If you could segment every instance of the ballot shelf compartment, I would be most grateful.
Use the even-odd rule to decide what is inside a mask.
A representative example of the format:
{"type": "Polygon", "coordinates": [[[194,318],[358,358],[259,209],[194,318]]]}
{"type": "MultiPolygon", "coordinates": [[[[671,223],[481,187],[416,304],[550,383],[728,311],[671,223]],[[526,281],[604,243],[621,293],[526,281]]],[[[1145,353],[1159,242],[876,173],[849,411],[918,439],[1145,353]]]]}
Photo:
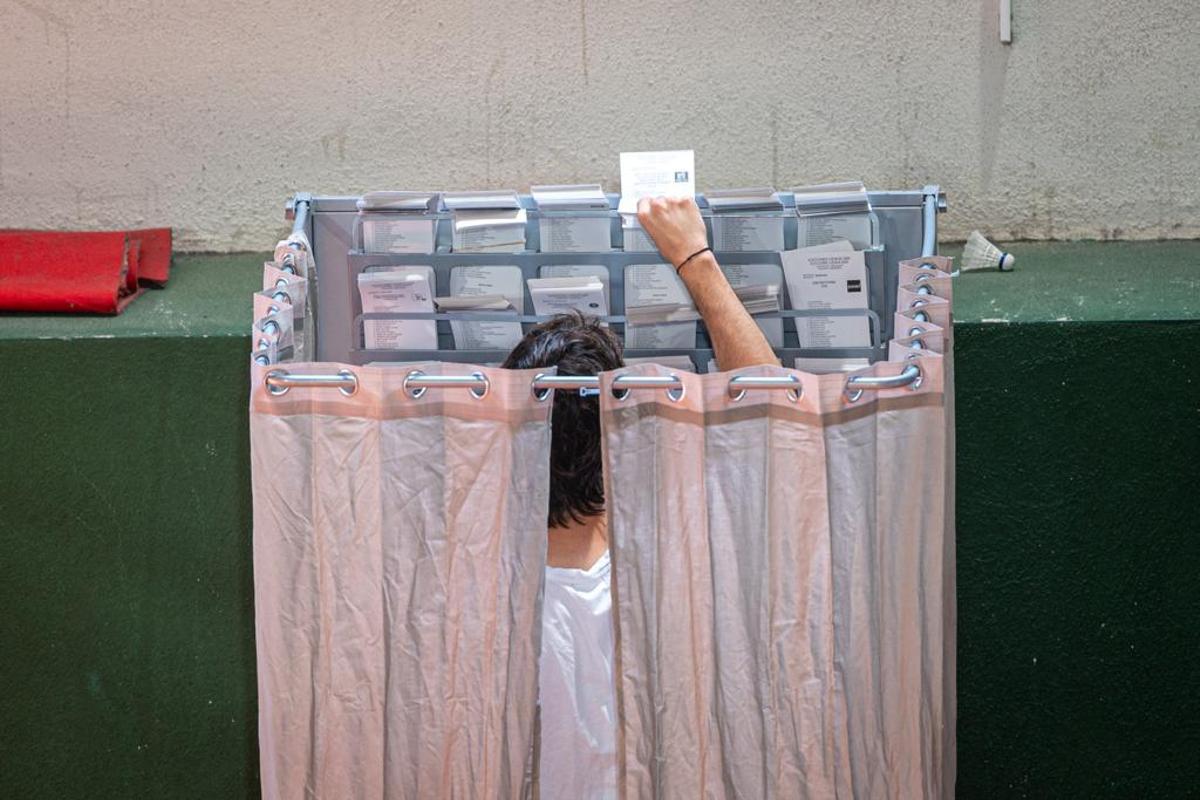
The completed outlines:
{"type": "MultiPolygon", "coordinates": [[[[599,253],[509,253],[349,254],[345,282],[349,289],[351,345],[340,360],[346,363],[403,362],[437,359],[473,363],[500,363],[509,349],[457,349],[451,322],[512,322],[520,325],[522,333],[551,317],[535,315],[528,279],[543,277],[543,268],[560,266],[593,267],[607,274],[608,315],[596,315],[624,339],[626,331],[626,268],[633,266],[666,264],[657,253],[615,251],[599,253]],[[453,270],[458,267],[488,266],[517,268],[521,275],[521,303],[515,312],[464,311],[444,313],[364,313],[358,286],[359,274],[407,266],[431,268],[434,279],[433,294],[437,297],[450,297],[453,270]],[[364,324],[399,320],[435,322],[437,349],[384,349],[366,347],[364,324]]],[[[773,265],[779,272],[782,310],[753,316],[755,320],[781,320],[782,340],[775,349],[786,364],[798,357],[866,358],[872,361],[886,357],[884,320],[892,315],[879,313],[885,304],[887,266],[884,248],[878,246],[865,251],[867,309],[792,309],[779,252],[717,252],[717,259],[726,271],[749,265],[773,265]],[[869,332],[869,344],[859,347],[802,347],[796,322],[814,317],[823,318],[864,316],[869,332]]],[[[648,355],[691,354],[700,372],[705,371],[712,346],[702,320],[695,321],[696,333],[690,347],[643,348],[626,346],[631,358],[642,352],[648,355]]],[[[322,264],[322,274],[330,275],[322,264]]]]}
{"type": "MultiPolygon", "coordinates": [[[[609,211],[540,211],[527,194],[518,196],[527,213],[525,249],[511,253],[452,252],[452,214],[442,210],[428,215],[435,224],[434,253],[363,253],[357,197],[333,197],[298,194],[288,205],[294,212],[294,227],[309,236],[317,266],[314,284],[317,313],[317,360],[356,363],[441,359],[446,361],[496,363],[506,352],[456,350],[448,319],[436,319],[438,350],[394,351],[369,350],[363,347],[363,316],[356,276],[372,266],[430,265],[435,275],[434,295],[449,296],[449,277],[452,267],[475,265],[514,265],[521,269],[523,280],[541,276],[541,266],[588,263],[609,271],[610,322],[619,334],[624,332],[624,268],[633,264],[664,263],[656,252],[622,250],[622,218],[617,212],[618,195],[609,194],[609,211]],[[601,218],[607,220],[610,250],[591,252],[542,252],[541,218],[601,218]]],[[[864,313],[870,320],[872,346],[861,348],[800,348],[794,320],[817,313],[793,310],[784,284],[784,311],[756,317],[784,319],[784,346],[776,348],[786,364],[795,356],[835,357],[880,359],[887,355],[882,344],[891,338],[899,260],[918,257],[931,234],[936,245],[936,215],[930,221],[927,201],[932,190],[941,211],[945,202],[936,186],[917,190],[868,192],[876,222],[872,233],[877,244],[865,252],[870,308],[864,313]]],[[[773,217],[782,221],[785,251],[797,246],[797,221],[792,194],[780,191],[784,212],[722,212],[721,219],[773,217]]],[[[778,251],[733,251],[717,249],[717,258],[723,266],[762,263],[781,264],[778,251]]],[[[650,355],[691,354],[698,369],[705,370],[709,343],[702,324],[698,324],[695,348],[673,348],[649,351],[650,355]]],[[[538,318],[529,313],[533,308],[527,284],[523,287],[522,330],[528,330],[538,318]]],[[[712,242],[714,215],[701,194],[696,197],[712,242]]],[[[631,358],[641,349],[626,348],[631,358]]]]}

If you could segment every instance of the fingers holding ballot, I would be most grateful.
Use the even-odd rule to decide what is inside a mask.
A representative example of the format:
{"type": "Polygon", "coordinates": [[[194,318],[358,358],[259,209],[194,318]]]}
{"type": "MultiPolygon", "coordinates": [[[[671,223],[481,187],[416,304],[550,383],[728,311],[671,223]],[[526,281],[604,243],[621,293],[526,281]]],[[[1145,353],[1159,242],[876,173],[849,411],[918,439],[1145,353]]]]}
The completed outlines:
{"type": "Polygon", "coordinates": [[[692,197],[643,197],[637,203],[637,215],[641,227],[650,235],[662,256],[676,267],[692,254],[708,246],[706,228],[698,207],[692,197]]]}

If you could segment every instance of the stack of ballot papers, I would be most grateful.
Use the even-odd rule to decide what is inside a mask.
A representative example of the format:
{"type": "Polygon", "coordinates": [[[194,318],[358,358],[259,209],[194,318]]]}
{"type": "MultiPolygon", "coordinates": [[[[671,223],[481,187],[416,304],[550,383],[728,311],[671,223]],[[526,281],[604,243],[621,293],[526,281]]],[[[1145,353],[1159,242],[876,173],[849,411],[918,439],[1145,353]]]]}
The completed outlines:
{"type": "MultiPolygon", "coordinates": [[[[519,266],[465,266],[452,268],[450,278],[450,296],[435,299],[438,309],[444,313],[465,312],[487,312],[517,315],[524,309],[522,275],[519,266]]],[[[450,321],[456,350],[509,350],[521,340],[523,334],[521,322],[515,321],[450,321]]]]}
{"type": "Polygon", "coordinates": [[[540,252],[606,252],[611,250],[610,208],[608,199],[600,184],[575,185],[531,186],[531,193],[539,212],[540,252]]]}
{"type": "Polygon", "coordinates": [[[657,250],[652,240],[641,227],[637,219],[637,203],[643,197],[695,197],[694,150],[680,151],[630,152],[620,154],[621,182],[621,196],[618,209],[621,216],[624,250],[634,252],[653,252],[657,250]]]}
{"type": "Polygon", "coordinates": [[[718,251],[740,252],[745,251],[779,251],[784,249],[784,229],[783,204],[778,194],[772,187],[746,189],[714,190],[705,194],[712,216],[711,220],[713,248],[718,251]]]}
{"type": "Polygon", "coordinates": [[[856,371],[870,366],[869,358],[808,357],[796,357],[794,364],[795,369],[814,374],[825,374],[856,371]]]}
{"type": "Polygon", "coordinates": [[[690,357],[685,355],[665,355],[642,357],[633,357],[624,359],[625,365],[630,366],[641,364],[654,364],[673,369],[689,372],[696,372],[695,366],[690,357]]]}
{"type": "Polygon", "coordinates": [[[794,192],[798,222],[797,235],[797,246],[802,248],[826,244],[839,240],[848,241],[856,250],[873,246],[874,218],[864,184],[860,180],[795,188],[794,192]]]}
{"type": "Polygon", "coordinates": [[[604,297],[604,307],[611,309],[610,288],[610,280],[608,268],[602,265],[588,264],[557,264],[541,266],[539,275],[543,278],[588,277],[596,279],[602,284],[604,297]]]}
{"type": "Polygon", "coordinates": [[[364,252],[374,254],[403,253],[431,253],[435,252],[438,202],[439,194],[432,192],[395,191],[378,191],[365,194],[357,203],[361,228],[360,241],[364,252]]]}
{"type": "MultiPolygon", "coordinates": [[[[722,270],[737,295],[751,315],[779,312],[782,307],[782,273],[780,267],[772,263],[746,264],[723,265],[722,270]]],[[[781,317],[754,320],[772,347],[780,348],[784,346],[784,325],[781,317]]]]}
{"type": "Polygon", "coordinates": [[[626,347],[630,349],[694,349],[699,315],[685,286],[669,264],[628,265],[625,270],[625,310],[626,324],[625,333],[626,347]]]}
{"type": "MultiPolygon", "coordinates": [[[[411,266],[407,267],[393,267],[360,273],[357,279],[363,313],[434,313],[432,285],[434,277],[432,266],[411,266]]],[[[437,323],[432,320],[363,320],[363,347],[368,350],[437,350],[437,323]]]]}
{"type": "Polygon", "coordinates": [[[535,314],[539,316],[552,316],[577,310],[591,316],[608,316],[608,308],[605,286],[598,278],[590,276],[570,277],[529,278],[528,284],[535,314]]]}
{"type": "Polygon", "coordinates": [[[515,192],[506,190],[445,193],[443,203],[453,214],[452,250],[459,252],[520,252],[526,248],[526,211],[522,208],[515,192]]]}
{"type": "MultiPolygon", "coordinates": [[[[780,254],[792,307],[799,310],[865,310],[869,307],[864,254],[847,241],[839,240],[830,244],[785,251],[780,254]]],[[[850,348],[871,346],[869,319],[865,313],[841,316],[798,316],[795,321],[800,348],[850,348]]]]}

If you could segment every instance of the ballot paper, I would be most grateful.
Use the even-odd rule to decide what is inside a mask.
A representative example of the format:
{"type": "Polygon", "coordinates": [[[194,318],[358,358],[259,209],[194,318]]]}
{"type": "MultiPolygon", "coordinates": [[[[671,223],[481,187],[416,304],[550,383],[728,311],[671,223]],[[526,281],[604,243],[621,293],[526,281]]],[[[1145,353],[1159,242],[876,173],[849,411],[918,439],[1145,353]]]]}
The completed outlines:
{"type": "Polygon", "coordinates": [[[826,374],[842,372],[850,372],[870,366],[869,358],[813,357],[796,357],[794,364],[795,369],[814,374],[826,374]]]}
{"type": "Polygon", "coordinates": [[[798,225],[797,230],[797,247],[802,248],[820,245],[839,240],[849,241],[856,250],[873,246],[873,215],[865,187],[860,181],[816,185],[794,189],[798,225]]]}
{"type": "MultiPolygon", "coordinates": [[[[774,312],[778,312],[782,307],[782,274],[779,266],[772,263],[759,263],[761,264],[723,265],[722,271],[747,310],[752,315],[774,312]]],[[[784,346],[784,328],[782,318],[756,318],[755,321],[772,347],[780,348],[784,346]]]]}
{"type": "MultiPolygon", "coordinates": [[[[514,266],[490,266],[464,266],[452,268],[450,278],[450,297],[435,300],[442,312],[464,311],[511,311],[515,317],[524,308],[523,298],[524,292],[521,268],[514,266]]],[[[509,350],[519,342],[523,334],[520,322],[490,321],[468,322],[451,321],[451,326],[456,349],[465,350],[492,349],[509,350]]]]}
{"type": "MultiPolygon", "coordinates": [[[[426,266],[414,266],[391,270],[359,273],[357,280],[363,313],[434,313],[432,288],[433,268],[426,266]]],[[[437,350],[437,323],[431,320],[363,320],[363,347],[368,350],[437,350]]]]}
{"type": "Polygon", "coordinates": [[[695,197],[694,150],[680,151],[628,152],[620,154],[621,182],[621,196],[618,209],[621,216],[624,249],[629,252],[653,252],[658,251],[652,240],[640,226],[636,217],[638,200],[644,197],[695,197]]]}
{"type": "Polygon", "coordinates": [[[364,252],[376,254],[403,253],[433,253],[436,248],[436,218],[431,215],[437,211],[438,194],[431,192],[379,191],[366,193],[357,203],[361,233],[361,245],[364,252]]]}
{"type": "Polygon", "coordinates": [[[689,349],[695,347],[698,314],[686,288],[670,264],[657,264],[627,265],[624,276],[625,285],[626,347],[630,349],[689,349]]]}
{"type": "Polygon", "coordinates": [[[603,288],[604,301],[605,307],[611,309],[610,278],[608,269],[604,266],[591,264],[558,264],[554,265],[545,265],[540,268],[540,277],[545,278],[580,277],[590,277],[599,280],[603,288]]]}
{"type": "Polygon", "coordinates": [[[528,284],[535,314],[545,316],[567,313],[577,310],[591,316],[608,316],[608,310],[603,283],[596,277],[530,278],[528,284]]]}
{"type": "Polygon", "coordinates": [[[747,251],[779,251],[784,249],[784,229],[783,204],[775,190],[769,187],[746,189],[716,190],[706,193],[706,199],[712,212],[711,220],[713,248],[718,251],[742,252],[747,251]]]}
{"type": "Polygon", "coordinates": [[[539,211],[540,252],[606,252],[611,250],[611,231],[609,202],[600,184],[565,186],[533,186],[530,191],[539,211]]]}
{"type": "Polygon", "coordinates": [[[695,373],[696,368],[690,357],[685,355],[664,355],[657,356],[624,358],[625,366],[632,366],[640,364],[654,364],[672,369],[695,373]]]}
{"type": "MultiPolygon", "coordinates": [[[[868,309],[865,260],[862,252],[853,249],[849,242],[841,241],[827,245],[782,252],[781,257],[792,308],[805,310],[828,309],[868,309]]],[[[812,316],[795,318],[800,348],[870,347],[869,319],[865,313],[847,316],[812,316]]]]}
{"type": "Polygon", "coordinates": [[[515,191],[490,191],[446,193],[443,201],[453,214],[452,250],[459,252],[520,252],[526,248],[525,231],[527,219],[526,211],[521,207],[515,191]]]}

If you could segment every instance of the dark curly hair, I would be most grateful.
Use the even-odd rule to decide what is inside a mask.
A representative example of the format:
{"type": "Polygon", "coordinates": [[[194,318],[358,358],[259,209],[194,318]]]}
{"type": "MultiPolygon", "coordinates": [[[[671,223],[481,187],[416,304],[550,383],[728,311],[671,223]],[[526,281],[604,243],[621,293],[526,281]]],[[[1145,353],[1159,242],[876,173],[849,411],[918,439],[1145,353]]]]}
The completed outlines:
{"type": "MultiPolygon", "coordinates": [[[[573,391],[556,391],[553,403],[549,510],[548,527],[565,527],[572,521],[579,523],[604,511],[604,497],[599,408],[599,398],[595,396],[584,397],[573,391]]],[[[556,316],[532,329],[512,351],[501,366],[511,369],[525,369],[555,366],[559,375],[593,375],[623,366],[623,346],[618,336],[593,318],[575,312],[556,316]]]]}

